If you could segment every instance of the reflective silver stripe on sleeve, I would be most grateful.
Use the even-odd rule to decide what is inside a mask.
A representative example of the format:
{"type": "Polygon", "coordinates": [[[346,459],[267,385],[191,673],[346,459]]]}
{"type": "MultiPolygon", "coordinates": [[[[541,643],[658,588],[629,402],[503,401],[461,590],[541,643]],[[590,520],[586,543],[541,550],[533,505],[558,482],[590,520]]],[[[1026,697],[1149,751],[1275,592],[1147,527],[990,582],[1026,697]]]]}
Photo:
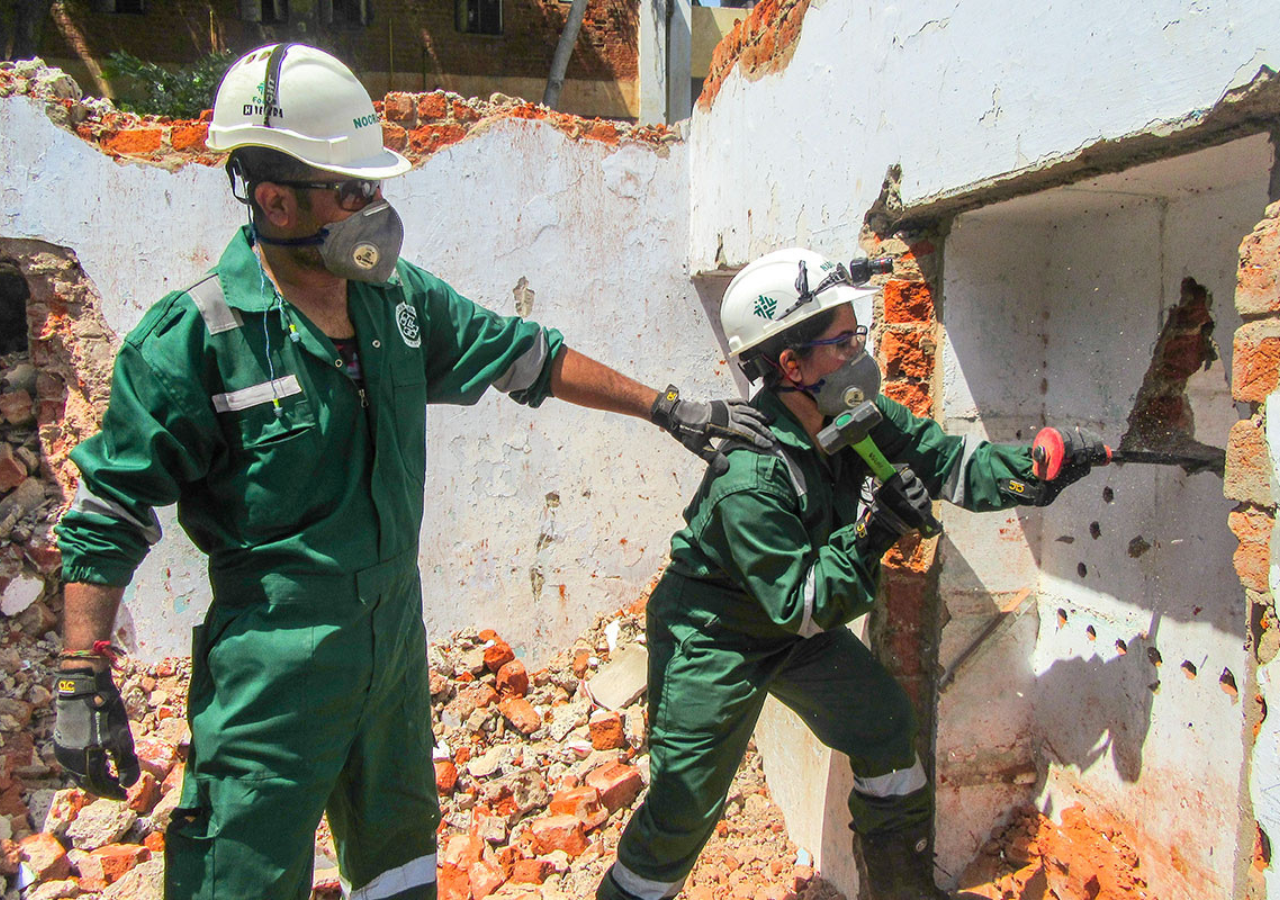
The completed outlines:
{"type": "Polygon", "coordinates": [[[807,492],[807,486],[803,474],[798,465],[782,448],[781,445],[775,445],[774,451],[778,457],[780,457],[787,466],[798,498],[803,498],[807,492]]]}
{"type": "Polygon", "coordinates": [[[218,276],[212,274],[205,279],[188,289],[187,292],[199,311],[210,333],[216,334],[241,327],[242,321],[238,313],[227,304],[218,276]]]}
{"type": "Polygon", "coordinates": [[[664,900],[675,896],[683,886],[684,878],[674,882],[664,882],[644,878],[638,875],[619,862],[615,862],[611,870],[613,879],[625,892],[638,900],[664,900]]]}
{"type": "Polygon", "coordinates": [[[83,513],[100,515],[126,523],[138,531],[147,543],[153,545],[159,541],[162,535],[162,530],[154,510],[150,510],[150,521],[144,523],[119,504],[113,501],[98,497],[89,491],[82,480],[71,505],[72,510],[83,513]]]}
{"type": "Polygon", "coordinates": [[[816,599],[816,563],[809,570],[806,576],[803,588],[803,617],[798,633],[802,637],[807,639],[824,631],[813,622],[812,617],[816,599]]]}
{"type": "Polygon", "coordinates": [[[265,382],[235,391],[214,395],[212,399],[216,411],[222,413],[241,410],[254,406],[271,402],[272,400],[300,394],[302,389],[295,374],[269,382],[265,382]]]}
{"type": "Polygon", "coordinates": [[[960,459],[943,484],[937,499],[942,499],[959,506],[963,506],[965,498],[965,487],[967,480],[967,471],[974,454],[983,440],[973,435],[966,435],[963,439],[963,447],[960,459]]]}
{"type": "Polygon", "coordinates": [[[515,360],[500,377],[493,382],[494,387],[504,393],[527,390],[536,382],[544,366],[550,350],[545,331],[539,331],[536,343],[515,360]]]}
{"type": "Polygon", "coordinates": [[[899,797],[917,792],[927,785],[927,778],[918,756],[912,767],[892,771],[881,776],[869,777],[854,776],[854,789],[862,795],[876,797],[899,797]]]}
{"type": "Polygon", "coordinates": [[[352,891],[349,884],[344,878],[341,882],[344,896],[352,900],[380,900],[436,882],[437,854],[420,857],[394,869],[383,872],[358,890],[352,891]]]}

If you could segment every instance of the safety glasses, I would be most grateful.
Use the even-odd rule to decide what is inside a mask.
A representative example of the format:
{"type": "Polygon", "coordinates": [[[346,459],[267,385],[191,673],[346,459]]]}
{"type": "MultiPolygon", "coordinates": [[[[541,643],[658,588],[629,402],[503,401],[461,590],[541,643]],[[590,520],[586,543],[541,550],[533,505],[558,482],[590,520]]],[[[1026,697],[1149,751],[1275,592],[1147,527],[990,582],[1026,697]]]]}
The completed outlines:
{"type": "Polygon", "coordinates": [[[851,330],[845,331],[831,338],[814,340],[800,345],[797,349],[806,349],[824,346],[833,346],[837,351],[844,352],[850,351],[857,352],[865,348],[868,332],[867,326],[860,325],[851,330]]]}
{"type": "Polygon", "coordinates": [[[358,211],[370,203],[376,196],[381,186],[381,180],[350,179],[337,182],[278,180],[272,180],[273,183],[290,187],[334,191],[337,204],[345,211],[358,211]]]}

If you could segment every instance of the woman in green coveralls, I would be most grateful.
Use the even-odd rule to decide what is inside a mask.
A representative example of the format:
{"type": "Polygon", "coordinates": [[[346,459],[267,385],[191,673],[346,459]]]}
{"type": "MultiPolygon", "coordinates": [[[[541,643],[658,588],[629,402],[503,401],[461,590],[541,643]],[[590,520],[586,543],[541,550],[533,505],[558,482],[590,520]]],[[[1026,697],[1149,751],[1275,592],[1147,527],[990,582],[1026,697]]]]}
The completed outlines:
{"type": "Polygon", "coordinates": [[[901,535],[931,521],[931,496],[977,511],[996,510],[1027,502],[1046,503],[1090,465],[1080,456],[1051,484],[1034,479],[1030,449],[952,436],[879,393],[879,370],[865,349],[866,328],[857,323],[852,302],[871,293],[856,289],[844,268],[806,250],[782,250],[750,264],[733,279],[722,302],[721,319],[731,353],[752,380],[765,379],[752,404],[773,418],[774,451],[731,445],[710,469],[684,515],[687,523],[672,539],[671,563],[647,605],[651,786],[620,840],[618,859],[599,886],[598,900],[662,900],[677,895],[720,816],[725,797],[768,693],[791,708],[825,744],[849,756],[856,781],[848,803],[875,900],[947,897],[933,884],[931,847],[932,791],[915,749],[917,726],[904,689],[844,625],[871,610],[881,556],[901,535]],[[824,454],[816,436],[851,399],[872,400],[882,419],[870,432],[875,445],[902,470],[858,510],[869,467],[850,446],[824,454]]]}

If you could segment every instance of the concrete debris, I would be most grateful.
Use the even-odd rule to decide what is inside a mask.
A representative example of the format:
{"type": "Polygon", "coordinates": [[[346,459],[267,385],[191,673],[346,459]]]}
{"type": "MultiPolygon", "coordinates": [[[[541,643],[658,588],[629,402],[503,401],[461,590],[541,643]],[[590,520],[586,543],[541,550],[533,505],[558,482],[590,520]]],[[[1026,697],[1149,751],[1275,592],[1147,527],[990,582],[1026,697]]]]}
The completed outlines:
{"type": "Polygon", "coordinates": [[[609,710],[621,710],[631,705],[646,689],[648,653],[645,645],[636,643],[625,647],[612,655],[609,663],[601,667],[589,682],[590,695],[595,702],[609,710]]]}
{"type": "MultiPolygon", "coordinates": [[[[629,668],[618,665],[643,635],[643,602],[603,618],[545,667],[529,673],[518,651],[490,630],[460,632],[430,646],[437,783],[441,793],[440,892],[441,900],[568,900],[589,896],[613,859],[623,826],[645,794],[649,777],[643,689],[620,710],[605,709],[592,701],[594,681],[629,668]],[[601,662],[575,675],[574,660],[583,652],[601,662]]],[[[127,705],[143,774],[124,802],[98,799],[66,784],[52,754],[53,701],[49,689],[59,647],[56,639],[20,626],[23,616],[0,619],[0,678],[7,689],[0,711],[0,826],[0,875],[27,900],[85,896],[139,900],[162,897],[164,829],[178,800],[189,737],[184,721],[190,660],[172,657],[150,666],[126,659],[115,675],[127,705]]],[[[808,865],[809,857],[788,840],[781,814],[768,798],[762,767],[753,747],[736,776],[726,814],[688,882],[685,896],[702,900],[720,897],[825,900],[842,897],[808,865]]],[[[326,822],[317,829],[313,899],[334,900],[341,895],[336,851],[326,822]]],[[[60,609],[60,591],[54,590],[49,609],[60,609]]]]}

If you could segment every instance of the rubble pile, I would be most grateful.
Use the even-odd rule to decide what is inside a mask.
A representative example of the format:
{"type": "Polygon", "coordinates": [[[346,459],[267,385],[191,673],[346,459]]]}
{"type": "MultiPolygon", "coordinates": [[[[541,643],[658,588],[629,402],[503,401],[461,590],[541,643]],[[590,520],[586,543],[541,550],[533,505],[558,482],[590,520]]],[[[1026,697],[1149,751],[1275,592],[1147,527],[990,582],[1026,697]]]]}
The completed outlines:
{"type": "Polygon", "coordinates": [[[1075,805],[1063,811],[1058,825],[1031,806],[1016,811],[1008,825],[996,830],[961,876],[960,886],[969,892],[996,900],[1142,900],[1149,896],[1139,857],[1116,820],[1103,811],[1075,805]]]}
{"type": "MultiPolygon", "coordinates": [[[[545,667],[530,673],[506,641],[492,631],[463,631],[430,648],[436,771],[442,806],[439,860],[440,900],[573,900],[590,897],[613,857],[622,828],[645,794],[649,775],[645,730],[643,603],[603,618],[545,667]]],[[[65,784],[52,753],[53,706],[50,688],[58,646],[56,634],[35,634],[7,618],[0,642],[0,666],[8,698],[0,702],[0,737],[4,746],[0,811],[0,868],[16,900],[100,897],[104,900],[159,900],[163,868],[164,826],[178,802],[189,737],[184,716],[190,661],[174,657],[149,666],[125,659],[115,674],[128,710],[143,773],[123,802],[98,799],[65,784]]],[[[724,817],[683,892],[687,900],[836,900],[843,897],[814,872],[810,855],[789,841],[781,814],[769,798],[760,760],[752,749],[735,779],[724,817]]],[[[329,900],[341,896],[332,839],[323,823],[317,833],[314,898],[329,900]]]]}

